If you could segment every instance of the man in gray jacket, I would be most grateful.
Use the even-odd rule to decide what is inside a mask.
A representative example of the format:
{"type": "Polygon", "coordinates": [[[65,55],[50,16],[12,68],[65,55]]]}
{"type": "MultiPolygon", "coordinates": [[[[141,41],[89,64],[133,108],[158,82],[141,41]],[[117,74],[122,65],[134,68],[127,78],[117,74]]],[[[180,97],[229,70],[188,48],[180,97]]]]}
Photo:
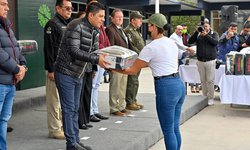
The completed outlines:
{"type": "Polygon", "coordinates": [[[6,143],[7,127],[7,123],[9,120],[11,116],[12,109],[14,97],[16,92],[16,89],[15,84],[16,84],[24,78],[26,70],[26,62],[25,58],[21,55],[20,50],[13,32],[10,27],[11,23],[10,22],[7,18],[7,14],[9,10],[8,4],[8,0],[0,0],[0,149],[2,150],[6,150],[7,148],[6,143]]]}

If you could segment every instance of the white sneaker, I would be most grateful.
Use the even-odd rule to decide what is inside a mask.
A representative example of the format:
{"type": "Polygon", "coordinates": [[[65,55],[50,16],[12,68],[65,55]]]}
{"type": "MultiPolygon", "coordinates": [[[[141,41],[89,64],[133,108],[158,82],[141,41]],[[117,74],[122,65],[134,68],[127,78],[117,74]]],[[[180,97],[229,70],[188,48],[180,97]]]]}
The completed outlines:
{"type": "Polygon", "coordinates": [[[214,100],[213,99],[209,99],[208,102],[209,107],[210,106],[214,105],[214,100]]]}

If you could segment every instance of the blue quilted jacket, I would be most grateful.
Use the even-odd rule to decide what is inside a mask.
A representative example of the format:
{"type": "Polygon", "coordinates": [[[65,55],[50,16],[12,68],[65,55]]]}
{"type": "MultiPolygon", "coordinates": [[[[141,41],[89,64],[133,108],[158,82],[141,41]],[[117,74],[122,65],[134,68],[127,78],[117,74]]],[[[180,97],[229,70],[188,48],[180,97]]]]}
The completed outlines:
{"type": "Polygon", "coordinates": [[[15,84],[14,77],[14,75],[18,73],[19,71],[19,66],[18,68],[17,64],[23,65],[26,65],[26,61],[24,57],[21,55],[20,50],[13,32],[10,27],[11,25],[8,19],[6,19],[2,17],[0,17],[0,84],[8,85],[12,85],[15,84]]]}
{"type": "Polygon", "coordinates": [[[227,54],[231,51],[237,51],[237,50],[239,46],[239,39],[237,35],[236,35],[233,37],[227,40],[226,37],[228,33],[227,31],[224,33],[223,33],[219,40],[219,44],[217,45],[218,51],[218,59],[222,60],[225,64],[226,59],[225,55],[226,57],[226,53],[227,54]]]}

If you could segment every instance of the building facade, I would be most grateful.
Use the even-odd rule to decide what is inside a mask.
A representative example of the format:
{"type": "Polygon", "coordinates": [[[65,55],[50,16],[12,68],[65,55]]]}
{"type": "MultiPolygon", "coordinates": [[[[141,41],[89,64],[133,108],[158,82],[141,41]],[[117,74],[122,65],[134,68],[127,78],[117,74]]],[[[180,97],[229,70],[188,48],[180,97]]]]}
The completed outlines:
{"type": "MultiPolygon", "coordinates": [[[[47,21],[54,15],[55,11],[55,4],[56,0],[9,0],[10,11],[9,14],[9,18],[13,24],[12,28],[15,33],[18,40],[33,40],[37,41],[39,50],[35,53],[31,54],[25,56],[28,62],[29,71],[27,73],[25,78],[17,87],[19,90],[43,86],[45,82],[44,60],[43,49],[43,29],[47,21]]],[[[249,14],[250,10],[250,2],[233,2],[227,3],[223,2],[219,3],[220,0],[216,1],[217,3],[213,1],[207,0],[193,0],[178,2],[167,2],[164,0],[160,0],[160,12],[168,16],[169,23],[171,24],[170,16],[175,15],[199,15],[203,14],[210,19],[213,28],[217,31],[219,30],[219,26],[221,22],[221,6],[226,5],[239,5],[238,17],[237,22],[241,24],[249,14]]],[[[154,0],[98,0],[106,6],[106,12],[105,25],[108,25],[110,22],[110,14],[115,8],[119,8],[123,10],[124,14],[124,28],[129,24],[129,16],[130,12],[136,10],[141,12],[147,17],[154,12],[155,8],[154,4],[154,0]]],[[[72,0],[73,8],[74,6],[73,16],[79,11],[85,11],[86,1],[88,0],[72,0]]],[[[147,26],[143,25],[141,29],[144,37],[146,38],[147,32],[147,26]]]]}

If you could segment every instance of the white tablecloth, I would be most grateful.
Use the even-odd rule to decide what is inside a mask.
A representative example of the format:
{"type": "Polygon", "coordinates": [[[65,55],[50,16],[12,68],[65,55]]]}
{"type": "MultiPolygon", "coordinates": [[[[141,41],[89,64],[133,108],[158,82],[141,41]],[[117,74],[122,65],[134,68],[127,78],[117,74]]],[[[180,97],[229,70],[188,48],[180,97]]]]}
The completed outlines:
{"type": "MultiPolygon", "coordinates": [[[[181,78],[183,82],[192,83],[200,83],[200,78],[197,67],[196,65],[180,65],[179,68],[179,73],[181,78]]],[[[221,77],[224,73],[225,75],[225,65],[222,65],[218,68],[220,69],[216,69],[215,74],[215,85],[218,85],[221,77]]]]}
{"type": "Polygon", "coordinates": [[[246,75],[224,75],[226,74],[222,75],[221,79],[219,83],[220,91],[220,95],[221,103],[228,104],[235,104],[246,105],[250,105],[250,76],[246,75]]]}

